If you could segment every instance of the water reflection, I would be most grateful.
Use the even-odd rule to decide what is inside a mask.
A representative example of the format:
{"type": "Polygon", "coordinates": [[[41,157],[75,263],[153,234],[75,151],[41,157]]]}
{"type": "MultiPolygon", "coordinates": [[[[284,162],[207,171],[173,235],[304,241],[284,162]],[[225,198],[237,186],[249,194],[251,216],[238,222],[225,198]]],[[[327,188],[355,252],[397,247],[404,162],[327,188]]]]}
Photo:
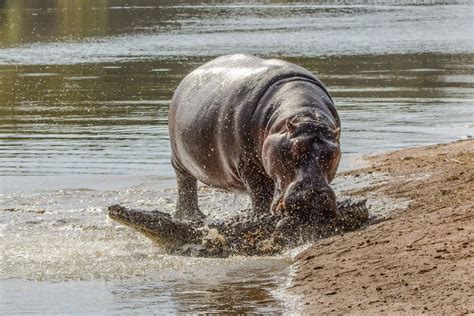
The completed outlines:
{"type": "Polygon", "coordinates": [[[172,287],[167,284],[163,284],[159,282],[146,282],[139,286],[135,284],[129,285],[125,283],[112,289],[115,300],[124,306],[124,310],[134,309],[136,304],[139,309],[145,306],[165,306],[173,302],[173,307],[169,309],[179,313],[277,313],[283,310],[282,302],[272,294],[286,278],[286,264],[276,264],[267,263],[268,267],[255,267],[241,268],[237,271],[231,271],[223,275],[209,275],[207,279],[195,279],[191,276],[185,281],[175,281],[172,287]],[[242,276],[246,274],[253,277],[246,278],[242,276]]]}
{"type": "MultiPolygon", "coordinates": [[[[0,0],[0,46],[10,46],[25,43],[40,42],[80,40],[95,37],[119,35],[127,34],[138,31],[145,32],[176,29],[180,27],[180,23],[176,15],[184,9],[176,6],[176,1],[168,0],[151,1],[147,0],[77,0],[73,1],[51,0],[38,1],[32,0],[0,0]]],[[[199,4],[200,1],[189,0],[187,4],[199,4]]]]}
{"type": "Polygon", "coordinates": [[[47,64],[83,63],[155,57],[168,58],[179,56],[214,56],[238,51],[251,53],[308,56],[343,54],[423,52],[465,53],[472,51],[472,28],[473,12],[469,1],[451,1],[448,6],[445,1],[407,1],[403,0],[369,1],[313,1],[309,2],[281,1],[240,1],[236,4],[230,1],[180,1],[112,0],[50,1],[0,0],[0,47],[10,48],[0,53],[0,63],[47,64]]]}
{"type": "Polygon", "coordinates": [[[8,280],[1,283],[0,290],[2,301],[7,302],[15,308],[10,308],[0,302],[0,311],[20,314],[29,313],[52,314],[74,311],[74,313],[96,313],[100,311],[104,313],[134,314],[139,313],[165,314],[186,313],[277,313],[289,310],[281,299],[275,297],[274,291],[286,281],[288,263],[268,260],[260,263],[254,261],[255,267],[239,267],[239,270],[214,274],[209,271],[207,278],[197,277],[191,275],[185,276],[178,274],[156,273],[146,279],[132,278],[127,280],[103,281],[96,280],[60,282],[8,280]]]}

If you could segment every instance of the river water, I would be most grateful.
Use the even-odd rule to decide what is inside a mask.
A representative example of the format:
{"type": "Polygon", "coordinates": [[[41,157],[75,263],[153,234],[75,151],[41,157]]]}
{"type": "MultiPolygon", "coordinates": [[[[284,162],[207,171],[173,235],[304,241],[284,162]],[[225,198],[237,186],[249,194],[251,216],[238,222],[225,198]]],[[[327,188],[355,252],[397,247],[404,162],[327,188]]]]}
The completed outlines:
{"type": "MultiPolygon", "coordinates": [[[[169,161],[167,115],[171,94],[187,72],[218,55],[238,52],[285,59],[306,67],[320,77],[334,97],[343,124],[342,141],[343,159],[341,169],[353,169],[361,155],[411,146],[450,141],[473,136],[474,112],[474,5],[469,1],[404,0],[380,1],[185,1],[111,0],[45,1],[5,0],[0,2],[0,247],[2,254],[0,276],[0,313],[144,313],[223,312],[227,311],[280,313],[295,310],[295,299],[285,289],[291,269],[291,253],[279,257],[212,259],[185,258],[166,255],[148,239],[108,219],[105,210],[108,205],[116,203],[147,209],[173,210],[175,191],[174,175],[169,161]]],[[[244,196],[228,195],[204,187],[199,190],[201,207],[211,217],[229,216],[249,206],[244,196]]]]}

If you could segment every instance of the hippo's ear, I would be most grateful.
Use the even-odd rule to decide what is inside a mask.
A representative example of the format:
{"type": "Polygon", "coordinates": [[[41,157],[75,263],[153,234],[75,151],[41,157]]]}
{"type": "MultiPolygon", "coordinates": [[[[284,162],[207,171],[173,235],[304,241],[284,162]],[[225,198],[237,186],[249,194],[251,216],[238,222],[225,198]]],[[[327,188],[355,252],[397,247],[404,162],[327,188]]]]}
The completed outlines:
{"type": "Polygon", "coordinates": [[[296,127],[296,125],[292,122],[289,120],[291,119],[287,119],[286,122],[286,128],[289,134],[292,134],[294,131],[296,127]]]}
{"type": "Polygon", "coordinates": [[[335,136],[336,140],[338,140],[339,142],[341,132],[341,128],[339,127],[335,129],[334,128],[333,132],[335,136]]]}

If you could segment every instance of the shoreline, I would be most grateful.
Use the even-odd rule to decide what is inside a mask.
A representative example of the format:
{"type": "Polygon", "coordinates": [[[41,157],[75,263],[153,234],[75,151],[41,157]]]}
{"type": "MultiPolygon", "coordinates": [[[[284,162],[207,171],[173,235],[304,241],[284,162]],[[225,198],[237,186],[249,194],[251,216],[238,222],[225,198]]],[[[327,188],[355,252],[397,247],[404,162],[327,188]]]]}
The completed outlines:
{"type": "Polygon", "coordinates": [[[474,139],[467,139],[450,143],[411,148],[367,157],[368,166],[344,172],[338,176],[372,177],[373,181],[368,185],[344,193],[355,197],[371,199],[378,196],[407,201],[406,209],[392,212],[382,220],[378,220],[364,229],[317,241],[296,257],[296,271],[289,290],[293,294],[302,297],[301,304],[302,312],[323,313],[410,313],[461,314],[474,312],[472,294],[474,274],[471,264],[473,253],[472,241],[474,234],[474,197],[474,139]]]}

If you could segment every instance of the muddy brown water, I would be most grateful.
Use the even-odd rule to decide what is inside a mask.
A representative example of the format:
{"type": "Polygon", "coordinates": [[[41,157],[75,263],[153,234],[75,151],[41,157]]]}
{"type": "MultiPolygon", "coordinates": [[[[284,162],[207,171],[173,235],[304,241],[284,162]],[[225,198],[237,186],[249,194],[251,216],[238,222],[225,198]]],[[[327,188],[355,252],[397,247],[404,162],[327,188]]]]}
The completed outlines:
{"type": "MultiPolygon", "coordinates": [[[[184,75],[199,65],[221,54],[241,52],[285,59],[308,68],[320,77],[334,97],[343,124],[342,145],[343,154],[342,169],[354,168],[362,154],[392,150],[404,147],[449,141],[472,136],[474,111],[474,44],[472,38],[474,10],[471,1],[238,1],[154,1],[148,0],[50,1],[0,0],[0,248],[2,253],[0,275],[0,310],[2,314],[43,313],[162,313],[234,311],[280,313],[294,310],[296,299],[284,291],[291,269],[291,254],[277,257],[236,257],[225,259],[184,258],[166,255],[150,241],[133,231],[112,222],[106,217],[106,206],[118,203],[137,208],[172,211],[175,191],[173,173],[169,161],[167,114],[172,93],[184,75]]],[[[226,218],[248,207],[248,198],[238,195],[229,195],[203,187],[199,190],[201,205],[211,218],[226,218]]],[[[343,191],[350,185],[343,179],[337,179],[336,190],[343,191]]]]}

